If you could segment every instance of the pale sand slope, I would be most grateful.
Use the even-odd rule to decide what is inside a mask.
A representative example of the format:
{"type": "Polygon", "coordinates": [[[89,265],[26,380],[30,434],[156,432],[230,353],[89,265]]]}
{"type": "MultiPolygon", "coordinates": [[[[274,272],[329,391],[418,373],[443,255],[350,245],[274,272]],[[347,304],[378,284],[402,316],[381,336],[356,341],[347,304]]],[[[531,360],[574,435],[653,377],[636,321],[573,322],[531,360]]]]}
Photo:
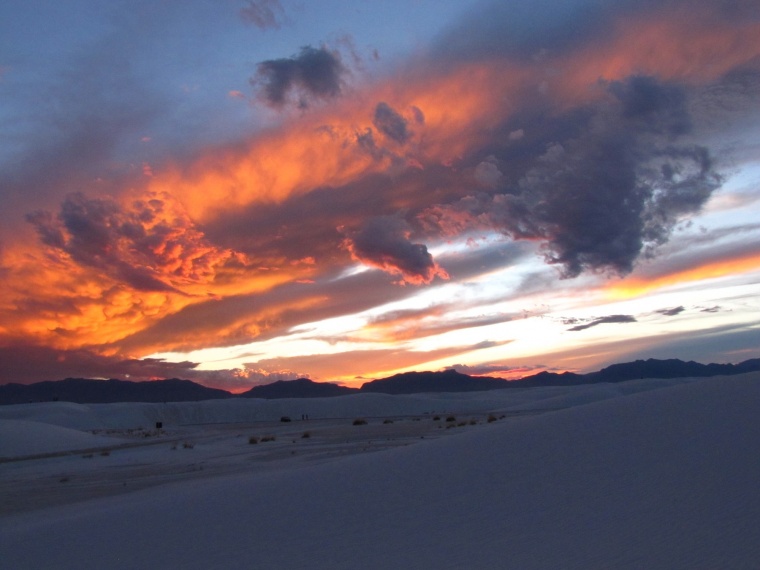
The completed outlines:
{"type": "MultiPolygon", "coordinates": [[[[760,374],[702,380],[638,393],[633,386],[613,396],[585,392],[594,403],[493,424],[413,446],[354,456],[302,468],[190,481],[109,498],[0,518],[0,559],[7,568],[198,568],[432,568],[599,569],[757,568],[760,552],[760,374]]],[[[554,390],[554,403],[563,394],[554,390]]]]}
{"type": "Polygon", "coordinates": [[[66,450],[95,448],[120,444],[127,440],[99,436],[73,429],[37,422],[18,420],[0,420],[0,458],[33,455],[56,452],[66,450]]]}
{"type": "Polygon", "coordinates": [[[297,419],[307,412],[311,419],[363,417],[378,417],[392,415],[409,415],[454,410],[458,412],[480,411],[492,408],[495,402],[519,403],[515,396],[525,390],[502,390],[490,392],[475,392],[456,394],[404,395],[398,396],[383,394],[359,394],[326,398],[264,400],[260,399],[227,399],[196,402],[159,403],[81,404],[58,402],[0,406],[0,420],[11,419],[41,422],[82,430],[152,427],[157,420],[168,426],[202,424],[274,421],[285,415],[297,419]]]}

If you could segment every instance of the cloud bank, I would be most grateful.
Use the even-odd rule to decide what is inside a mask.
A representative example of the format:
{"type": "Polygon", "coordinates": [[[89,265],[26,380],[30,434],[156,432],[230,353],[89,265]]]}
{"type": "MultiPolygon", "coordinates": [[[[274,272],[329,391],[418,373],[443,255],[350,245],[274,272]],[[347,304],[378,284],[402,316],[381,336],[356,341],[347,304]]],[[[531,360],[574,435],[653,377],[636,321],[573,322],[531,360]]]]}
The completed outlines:
{"type": "Polygon", "coordinates": [[[316,101],[322,101],[334,98],[341,94],[342,85],[347,69],[341,61],[339,54],[324,47],[316,48],[305,46],[293,57],[262,61],[258,64],[256,76],[251,79],[251,83],[261,98],[266,104],[279,108],[291,102],[304,109],[316,101]]]}
{"type": "MultiPolygon", "coordinates": [[[[4,295],[0,308],[0,347],[40,346],[63,351],[85,350],[124,362],[155,352],[233,345],[292,335],[295,328],[404,300],[416,292],[448,285],[474,289],[479,278],[499,272],[516,283],[505,301],[514,301],[576,281],[626,277],[627,295],[672,282],[757,267],[751,223],[688,248],[648,274],[646,264],[672,245],[675,232],[699,217],[731,174],[733,155],[716,141],[732,140],[743,124],[757,120],[756,98],[760,77],[760,17],[752,1],[541,2],[486,2],[443,31],[434,44],[379,71],[355,73],[341,54],[312,38],[290,57],[259,58],[255,73],[240,67],[238,84],[196,85],[185,75],[174,85],[183,95],[155,88],[151,66],[118,65],[121,52],[130,60],[161,45],[162,23],[183,15],[154,6],[156,22],[146,28],[146,48],[129,42],[140,21],[134,14],[119,32],[87,44],[86,54],[68,59],[71,75],[56,77],[57,106],[43,108],[0,181],[6,208],[0,264],[4,295]],[[249,129],[230,129],[243,105],[228,93],[241,93],[247,80],[256,93],[255,104],[244,111],[266,117],[249,129]],[[539,260],[567,280],[559,286],[543,273],[532,283],[516,266],[539,260]],[[191,94],[215,91],[221,95],[204,113],[188,111],[191,94]],[[356,272],[357,263],[378,271],[356,272]]],[[[481,316],[456,319],[440,311],[443,324],[378,333],[382,319],[368,319],[352,338],[429,337],[463,327],[488,326],[509,320],[511,313],[488,309],[485,297],[481,316]]],[[[285,32],[285,14],[279,1],[250,1],[229,16],[250,34],[252,25],[270,36],[285,32]]],[[[423,362],[433,354],[457,354],[460,348],[408,352],[423,362]]],[[[614,314],[571,330],[625,320],[614,314]]],[[[4,89],[14,77],[13,65],[2,75],[4,89]]],[[[372,349],[356,346],[373,366],[372,349]]],[[[14,101],[30,96],[29,90],[16,89],[14,101]]],[[[754,203],[746,194],[735,203],[754,203]]]]}

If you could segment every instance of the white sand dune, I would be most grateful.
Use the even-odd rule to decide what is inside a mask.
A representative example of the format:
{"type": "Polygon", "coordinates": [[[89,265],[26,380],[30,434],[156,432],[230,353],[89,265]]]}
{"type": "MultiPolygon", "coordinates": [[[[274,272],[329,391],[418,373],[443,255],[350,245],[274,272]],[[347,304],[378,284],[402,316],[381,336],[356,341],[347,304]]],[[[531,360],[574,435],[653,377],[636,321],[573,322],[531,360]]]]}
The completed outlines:
{"type": "Polygon", "coordinates": [[[44,423],[20,420],[7,420],[0,420],[0,458],[24,456],[103,447],[115,445],[123,442],[123,440],[98,436],[72,429],[44,423]]]}
{"type": "MultiPolygon", "coordinates": [[[[457,434],[405,447],[299,467],[188,481],[106,498],[0,517],[0,559],[7,568],[184,568],[362,568],[669,569],[754,569],[760,556],[760,374],[679,383],[662,388],[663,383],[632,384],[612,394],[606,386],[580,397],[599,401],[547,413],[451,431],[457,434]]],[[[537,401],[536,394],[512,394],[509,401],[494,393],[496,408],[537,401]]],[[[584,392],[568,389],[565,403],[584,392]]],[[[563,394],[554,389],[553,404],[563,394]]]]}
{"type": "Polygon", "coordinates": [[[15,419],[54,424],[79,430],[148,428],[160,421],[167,425],[185,425],[274,421],[285,415],[296,419],[307,413],[311,419],[361,417],[382,417],[392,415],[417,415],[429,413],[476,412],[519,404],[521,390],[497,390],[499,391],[415,395],[359,394],[336,397],[300,399],[228,399],[197,402],[153,403],[78,404],[63,402],[37,403],[12,406],[0,406],[0,419],[15,419]]]}

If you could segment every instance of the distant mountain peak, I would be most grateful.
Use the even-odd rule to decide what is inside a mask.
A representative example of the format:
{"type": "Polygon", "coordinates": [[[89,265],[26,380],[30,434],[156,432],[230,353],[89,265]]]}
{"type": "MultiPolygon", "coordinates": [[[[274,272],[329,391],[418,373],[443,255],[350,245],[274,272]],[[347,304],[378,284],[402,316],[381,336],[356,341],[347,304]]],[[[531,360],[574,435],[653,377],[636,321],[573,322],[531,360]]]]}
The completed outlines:
{"type": "Polygon", "coordinates": [[[346,387],[335,384],[323,382],[316,382],[306,378],[300,378],[293,380],[281,380],[268,384],[256,386],[238,396],[248,398],[276,399],[274,398],[298,398],[329,397],[353,393],[359,390],[346,387]]]}
{"type": "Polygon", "coordinates": [[[455,392],[487,390],[507,387],[508,381],[496,378],[471,376],[458,372],[452,368],[436,372],[409,372],[397,374],[388,378],[370,381],[362,385],[360,389],[363,392],[377,392],[391,394],[404,394],[426,392],[455,392]]]}

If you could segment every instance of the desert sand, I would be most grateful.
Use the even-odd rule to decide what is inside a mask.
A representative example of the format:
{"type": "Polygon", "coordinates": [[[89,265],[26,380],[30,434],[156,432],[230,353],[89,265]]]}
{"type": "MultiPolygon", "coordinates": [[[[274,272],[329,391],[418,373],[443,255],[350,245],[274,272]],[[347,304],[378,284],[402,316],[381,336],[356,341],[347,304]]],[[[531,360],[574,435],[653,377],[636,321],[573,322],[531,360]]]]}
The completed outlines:
{"type": "Polygon", "coordinates": [[[613,384],[405,396],[366,394],[311,400],[227,400],[191,403],[81,405],[61,402],[0,407],[0,556],[7,568],[517,568],[755,568],[760,555],[760,374],[703,379],[644,380],[613,384]]]}

